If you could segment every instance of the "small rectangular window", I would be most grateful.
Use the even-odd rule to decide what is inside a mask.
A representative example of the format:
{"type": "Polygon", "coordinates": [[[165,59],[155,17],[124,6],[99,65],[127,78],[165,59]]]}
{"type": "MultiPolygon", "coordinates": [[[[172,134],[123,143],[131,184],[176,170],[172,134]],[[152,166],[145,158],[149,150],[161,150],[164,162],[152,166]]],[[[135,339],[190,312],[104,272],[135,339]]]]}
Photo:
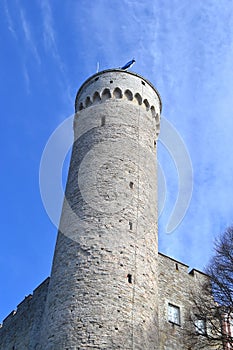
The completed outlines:
{"type": "Polygon", "coordinates": [[[175,324],[180,325],[180,308],[177,306],[173,305],[169,303],[168,306],[168,321],[175,324]]]}
{"type": "Polygon", "coordinates": [[[206,333],[206,321],[203,319],[196,319],[194,323],[195,323],[195,329],[198,334],[200,334],[205,335],[206,333]]]}

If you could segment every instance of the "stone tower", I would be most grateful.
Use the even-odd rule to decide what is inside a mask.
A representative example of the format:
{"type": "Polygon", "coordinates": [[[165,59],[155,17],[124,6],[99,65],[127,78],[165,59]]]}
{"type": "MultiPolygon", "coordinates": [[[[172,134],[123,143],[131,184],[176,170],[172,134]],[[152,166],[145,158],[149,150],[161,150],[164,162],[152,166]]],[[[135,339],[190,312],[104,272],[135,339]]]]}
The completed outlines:
{"type": "Polygon", "coordinates": [[[137,74],[117,69],[113,69],[100,72],[89,78],[78,91],[75,104],[74,131],[74,141],[65,196],[46,303],[41,334],[41,346],[42,350],[55,349],[158,349],[158,306],[157,259],[158,255],[157,238],[157,182],[156,159],[156,142],[159,131],[159,122],[161,107],[161,101],[158,93],[152,84],[137,74]]]}

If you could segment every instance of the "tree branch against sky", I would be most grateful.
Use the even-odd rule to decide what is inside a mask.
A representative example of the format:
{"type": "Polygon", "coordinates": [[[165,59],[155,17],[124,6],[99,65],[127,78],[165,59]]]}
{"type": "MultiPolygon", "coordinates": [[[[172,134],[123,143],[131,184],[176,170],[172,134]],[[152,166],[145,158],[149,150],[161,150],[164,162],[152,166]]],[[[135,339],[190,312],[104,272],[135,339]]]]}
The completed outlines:
{"type": "MultiPolygon", "coordinates": [[[[190,323],[195,324],[195,319],[201,319],[205,321],[206,327],[206,332],[202,333],[196,329],[194,334],[193,332],[189,332],[189,337],[191,340],[192,338],[194,345],[198,337],[203,339],[203,348],[208,344],[212,346],[214,350],[223,348],[227,350],[233,348],[233,227],[229,227],[225,231],[216,241],[214,254],[205,270],[209,278],[205,283],[203,283],[199,291],[193,293],[192,298],[195,305],[190,315],[190,323]]],[[[192,326],[190,329],[194,329],[192,326]]]]}

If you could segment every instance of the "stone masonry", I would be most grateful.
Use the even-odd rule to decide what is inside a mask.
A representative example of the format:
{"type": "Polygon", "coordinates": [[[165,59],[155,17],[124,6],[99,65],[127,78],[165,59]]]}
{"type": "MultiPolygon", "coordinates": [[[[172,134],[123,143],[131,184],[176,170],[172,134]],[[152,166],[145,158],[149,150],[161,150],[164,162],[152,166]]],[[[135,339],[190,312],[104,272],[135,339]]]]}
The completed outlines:
{"type": "Polygon", "coordinates": [[[74,349],[121,349],[133,349],[152,348],[153,344],[158,344],[157,247],[156,143],[159,125],[159,117],[161,106],[159,95],[152,85],[138,75],[118,70],[111,70],[99,73],[87,80],[79,90],[76,100],[76,113],[74,121],[74,141],[63,209],[46,304],[44,323],[41,335],[43,350],[74,349]]]}
{"type": "MultiPolygon", "coordinates": [[[[192,303],[190,296],[190,292],[199,288],[202,281],[209,277],[204,274],[194,269],[189,272],[188,266],[160,253],[158,255],[158,270],[159,276],[158,281],[159,317],[159,345],[154,344],[150,347],[141,347],[141,350],[199,350],[198,342],[195,347],[188,347],[186,335],[187,321],[192,303]],[[179,307],[181,312],[180,325],[168,321],[168,307],[170,303],[179,307]]],[[[34,290],[33,294],[26,297],[18,306],[16,310],[6,317],[0,329],[0,350],[36,350],[40,349],[42,318],[45,306],[49,280],[49,277],[38,287],[34,290]]],[[[76,343],[76,349],[86,349],[76,343]]],[[[119,349],[125,350],[123,341],[119,349]]],[[[89,349],[95,349],[92,345],[89,349]]],[[[98,349],[105,349],[100,347],[98,349]]]]}
{"type": "Polygon", "coordinates": [[[188,274],[187,266],[158,253],[156,142],[159,133],[161,102],[158,92],[147,80],[137,74],[117,69],[99,72],[88,79],[79,89],[75,104],[74,131],[74,141],[63,207],[50,280],[46,280],[5,319],[0,330],[0,350],[80,350],[84,349],[161,350],[187,350],[182,331],[185,326],[185,317],[190,307],[189,292],[204,275],[196,271],[188,274]],[[180,313],[179,324],[169,322],[169,308],[172,304],[180,313]]]}

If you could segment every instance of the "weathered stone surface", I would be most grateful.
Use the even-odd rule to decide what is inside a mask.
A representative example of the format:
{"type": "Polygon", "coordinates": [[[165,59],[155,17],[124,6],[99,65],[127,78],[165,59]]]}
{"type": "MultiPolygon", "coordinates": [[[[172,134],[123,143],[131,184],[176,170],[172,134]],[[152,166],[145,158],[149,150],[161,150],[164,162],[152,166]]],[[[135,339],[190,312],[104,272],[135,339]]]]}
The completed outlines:
{"type": "MultiPolygon", "coordinates": [[[[192,296],[194,292],[201,288],[202,283],[208,279],[208,276],[201,272],[193,269],[189,274],[188,270],[188,266],[182,263],[162,254],[159,254],[159,260],[158,269],[159,273],[158,277],[159,283],[159,331],[159,350],[183,350],[187,349],[192,350],[199,350],[198,340],[195,347],[188,347],[187,329],[190,327],[189,316],[193,306],[193,300],[192,296]],[[169,322],[168,309],[169,303],[180,308],[180,324],[169,322]]],[[[193,335],[195,335],[195,329],[193,329],[193,335]]],[[[210,349],[207,345],[206,350],[210,349]]]]}
{"type": "Polygon", "coordinates": [[[170,258],[158,253],[157,238],[157,191],[156,142],[159,131],[161,103],[158,93],[148,81],[136,74],[119,70],[110,70],[96,74],[85,82],[78,92],[75,105],[76,113],[74,120],[74,142],[63,208],[50,281],[46,280],[18,306],[16,313],[12,313],[4,320],[0,333],[0,350],[77,350],[81,349],[164,350],[187,350],[187,345],[184,335],[186,316],[191,306],[190,291],[194,288],[198,288],[199,284],[207,276],[197,271],[192,274],[188,273],[187,266],[170,258]],[[179,325],[168,322],[168,304],[180,307],[181,321],[179,325]]]}
{"type": "Polygon", "coordinates": [[[158,343],[157,270],[157,212],[156,145],[158,121],[160,110],[160,102],[157,92],[141,77],[122,71],[106,71],[92,78],[81,87],[76,104],[77,111],[74,122],[74,130],[75,140],[72,154],[64,204],[50,282],[43,327],[41,335],[43,349],[130,349],[155,348],[158,343]],[[101,97],[95,103],[95,96],[101,97]]]}
{"type": "Polygon", "coordinates": [[[14,311],[4,320],[1,328],[0,329],[0,350],[16,350],[37,349],[39,345],[40,341],[40,332],[42,317],[44,310],[47,293],[49,278],[48,278],[35,289],[32,295],[27,296],[17,307],[16,311],[14,311]]]}

